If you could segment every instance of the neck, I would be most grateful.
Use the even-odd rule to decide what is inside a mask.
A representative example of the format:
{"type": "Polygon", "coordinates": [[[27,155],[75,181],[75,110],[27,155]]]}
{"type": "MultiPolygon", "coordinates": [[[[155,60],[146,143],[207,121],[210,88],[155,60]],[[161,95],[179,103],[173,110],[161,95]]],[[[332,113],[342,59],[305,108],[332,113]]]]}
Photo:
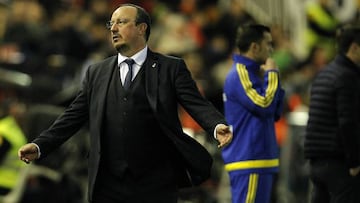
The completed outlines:
{"type": "Polygon", "coordinates": [[[247,58],[252,59],[250,60],[256,61],[254,55],[249,52],[245,52],[247,53],[243,53],[242,55],[247,58]]]}
{"type": "Polygon", "coordinates": [[[144,41],[138,41],[138,42],[131,44],[124,44],[118,47],[117,46],[117,51],[122,55],[128,57],[130,57],[134,55],[146,47],[146,42],[144,41]]]}

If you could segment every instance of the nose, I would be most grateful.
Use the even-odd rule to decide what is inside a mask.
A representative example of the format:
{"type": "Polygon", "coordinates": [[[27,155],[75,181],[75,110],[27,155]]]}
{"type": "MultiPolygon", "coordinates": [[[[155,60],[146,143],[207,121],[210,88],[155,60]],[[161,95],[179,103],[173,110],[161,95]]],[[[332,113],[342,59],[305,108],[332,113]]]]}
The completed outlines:
{"type": "Polygon", "coordinates": [[[110,31],[114,32],[113,31],[117,29],[116,23],[115,22],[112,26],[111,24],[110,31]]]}
{"type": "Polygon", "coordinates": [[[269,54],[272,55],[274,51],[274,47],[272,46],[270,46],[269,49],[269,54]]]}

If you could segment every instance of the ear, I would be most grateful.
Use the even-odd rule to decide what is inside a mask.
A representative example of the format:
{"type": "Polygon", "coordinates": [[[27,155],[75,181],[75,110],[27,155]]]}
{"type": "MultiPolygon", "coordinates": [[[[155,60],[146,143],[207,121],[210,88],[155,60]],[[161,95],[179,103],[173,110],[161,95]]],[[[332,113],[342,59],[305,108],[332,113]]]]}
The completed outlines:
{"type": "Polygon", "coordinates": [[[353,50],[351,51],[358,52],[360,51],[360,45],[358,43],[354,42],[352,43],[350,48],[353,50]]]}
{"type": "Polygon", "coordinates": [[[147,27],[147,24],[146,23],[142,23],[138,25],[139,30],[139,34],[141,35],[145,35],[147,27]]]}
{"type": "Polygon", "coordinates": [[[254,42],[253,41],[250,45],[249,50],[253,53],[257,53],[260,47],[258,43],[254,42]]]}
{"type": "Polygon", "coordinates": [[[354,42],[352,42],[349,47],[347,51],[347,54],[352,54],[357,52],[355,51],[359,51],[359,46],[354,42]]]}
{"type": "Polygon", "coordinates": [[[347,53],[346,51],[346,56],[352,60],[353,61],[355,61],[360,60],[360,53],[359,55],[360,51],[360,45],[354,42],[352,43],[351,43],[349,47],[347,53]]]}

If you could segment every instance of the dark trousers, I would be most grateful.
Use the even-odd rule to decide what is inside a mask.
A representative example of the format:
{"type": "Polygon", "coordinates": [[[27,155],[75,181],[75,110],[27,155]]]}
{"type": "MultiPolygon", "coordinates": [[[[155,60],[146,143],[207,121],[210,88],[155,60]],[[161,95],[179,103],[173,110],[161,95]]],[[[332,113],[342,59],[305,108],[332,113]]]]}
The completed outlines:
{"type": "Polygon", "coordinates": [[[318,160],[310,160],[310,178],[313,185],[313,190],[311,196],[311,203],[355,203],[360,202],[360,174],[355,177],[350,176],[349,172],[349,168],[345,165],[344,161],[338,160],[334,160],[330,159],[324,160],[316,159],[318,160]]]}
{"type": "Polygon", "coordinates": [[[139,176],[135,175],[127,168],[121,178],[113,174],[103,167],[100,170],[96,181],[92,203],[158,203],[176,203],[178,198],[178,194],[173,170],[171,165],[163,165],[149,169],[146,173],[139,176]]]}

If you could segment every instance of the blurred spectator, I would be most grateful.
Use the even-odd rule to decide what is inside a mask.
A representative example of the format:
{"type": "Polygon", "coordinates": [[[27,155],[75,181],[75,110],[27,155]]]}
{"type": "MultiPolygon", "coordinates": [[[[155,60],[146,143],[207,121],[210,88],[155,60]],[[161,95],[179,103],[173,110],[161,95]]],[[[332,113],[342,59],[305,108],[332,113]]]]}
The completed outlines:
{"type": "Polygon", "coordinates": [[[296,61],[296,59],[293,52],[292,45],[290,41],[288,32],[284,29],[282,25],[277,24],[271,26],[271,33],[273,38],[273,42],[274,50],[272,54],[272,56],[278,65],[279,70],[282,75],[283,79],[287,74],[292,71],[293,67],[293,65],[296,61]]]}
{"type": "Polygon", "coordinates": [[[8,8],[7,4],[1,1],[0,2],[0,43],[2,42],[5,31],[6,25],[8,14],[8,8]]]}
{"type": "Polygon", "coordinates": [[[323,47],[319,46],[314,46],[310,51],[309,56],[305,60],[300,62],[294,66],[295,71],[292,71],[291,74],[288,74],[284,83],[288,94],[287,98],[288,102],[289,111],[296,111],[304,106],[309,106],[309,100],[310,86],[316,74],[325,66],[328,61],[327,54],[326,56],[326,51],[323,47]]]}
{"type": "MultiPolygon", "coordinates": [[[[86,130],[82,129],[79,133],[68,142],[59,148],[46,159],[37,161],[30,165],[30,171],[26,178],[25,185],[25,189],[22,195],[21,202],[24,203],[28,202],[47,203],[50,198],[52,203],[75,203],[86,202],[85,199],[87,179],[87,163],[85,158],[89,148],[89,138],[86,130]]],[[[35,138],[44,128],[49,127],[56,118],[63,112],[63,108],[58,106],[42,104],[28,106],[24,128],[29,141],[35,138]]]]}
{"type": "Polygon", "coordinates": [[[307,2],[306,7],[306,11],[307,27],[305,31],[305,39],[307,50],[311,50],[315,45],[319,46],[323,46],[327,52],[327,57],[330,58],[334,55],[335,48],[334,45],[335,32],[337,27],[339,23],[330,8],[331,0],[312,0],[307,2]]]}
{"type": "Polygon", "coordinates": [[[21,120],[25,110],[24,105],[20,103],[8,99],[1,101],[0,108],[0,197],[9,194],[16,186],[21,176],[21,169],[25,167],[24,165],[19,163],[17,156],[17,149],[27,142],[27,140],[22,129],[21,124],[21,120]]]}
{"type": "Polygon", "coordinates": [[[175,13],[167,11],[161,19],[158,19],[159,24],[152,29],[153,36],[150,42],[150,46],[154,48],[154,50],[168,54],[173,54],[180,55],[187,52],[194,50],[198,48],[196,45],[196,41],[191,35],[188,29],[188,22],[187,18],[183,15],[179,13],[175,13]]]}
{"type": "Polygon", "coordinates": [[[97,0],[90,0],[89,7],[89,12],[91,12],[97,18],[94,20],[101,22],[99,21],[106,22],[111,14],[111,10],[110,5],[108,2],[109,1],[97,0]]]}
{"type": "Polygon", "coordinates": [[[3,39],[3,43],[0,46],[0,64],[7,68],[25,73],[34,73],[40,65],[40,58],[39,54],[41,49],[41,43],[46,34],[47,26],[45,22],[45,14],[43,8],[35,1],[14,1],[9,8],[9,15],[3,39]]]}
{"type": "Polygon", "coordinates": [[[233,62],[232,60],[232,56],[230,54],[227,58],[215,64],[214,65],[210,72],[210,77],[211,83],[211,87],[209,87],[207,92],[207,96],[212,103],[222,112],[224,112],[223,107],[223,100],[222,95],[223,91],[223,87],[225,80],[226,76],[230,70],[233,62]]]}
{"type": "Polygon", "coordinates": [[[211,32],[214,33],[221,31],[227,40],[229,42],[227,42],[229,46],[226,51],[227,55],[232,51],[235,47],[236,29],[237,31],[238,26],[243,25],[251,24],[252,23],[256,23],[256,21],[250,13],[248,13],[245,7],[245,0],[230,0],[227,6],[226,10],[223,11],[221,16],[220,17],[217,27],[211,32]]]}
{"type": "Polygon", "coordinates": [[[205,59],[205,68],[214,78],[218,82],[213,83],[212,92],[210,100],[221,110],[223,109],[222,92],[223,80],[230,66],[227,65],[235,47],[235,35],[238,25],[242,25],[249,24],[255,21],[249,13],[245,9],[244,5],[245,1],[241,0],[232,0],[227,2],[225,6],[220,7],[219,1],[210,1],[204,9],[204,18],[206,19],[202,26],[204,35],[206,42],[203,47],[203,57],[205,59]]]}

